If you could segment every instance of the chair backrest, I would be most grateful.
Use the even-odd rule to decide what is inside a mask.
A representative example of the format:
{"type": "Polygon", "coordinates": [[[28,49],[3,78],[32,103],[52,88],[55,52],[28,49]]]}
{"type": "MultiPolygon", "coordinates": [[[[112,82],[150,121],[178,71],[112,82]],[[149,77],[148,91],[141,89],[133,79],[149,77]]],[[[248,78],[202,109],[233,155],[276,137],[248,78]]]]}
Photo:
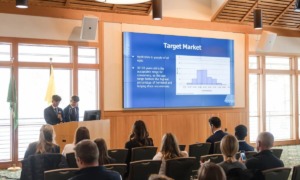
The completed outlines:
{"type": "Polygon", "coordinates": [[[276,156],[279,160],[281,157],[281,155],[283,151],[283,149],[277,148],[272,148],[271,150],[274,156],[276,156]]]}
{"type": "Polygon", "coordinates": [[[200,161],[203,162],[210,160],[210,162],[217,163],[215,164],[222,162],[223,160],[223,155],[221,154],[211,154],[213,155],[209,155],[201,156],[200,161]]]}
{"type": "Polygon", "coordinates": [[[194,157],[188,157],[184,158],[178,158],[167,160],[166,161],[166,176],[173,178],[175,180],[189,180],[191,175],[192,175],[192,169],[196,161],[196,158],[194,157]]]}
{"type": "Polygon", "coordinates": [[[130,168],[128,180],[146,180],[152,174],[158,174],[159,172],[162,161],[160,160],[144,160],[140,161],[130,162],[130,168]]]}
{"type": "Polygon", "coordinates": [[[74,152],[72,153],[68,153],[66,154],[66,158],[68,165],[68,167],[73,168],[78,168],[78,166],[76,162],[75,153],[74,152]]]}
{"type": "Polygon", "coordinates": [[[63,169],[58,169],[46,171],[44,173],[44,180],[65,180],[70,178],[74,176],[75,174],[79,169],[77,168],[65,168],[63,169]]]}
{"type": "Polygon", "coordinates": [[[108,155],[112,158],[116,160],[116,163],[124,163],[126,162],[126,158],[128,153],[128,149],[109,149],[108,151],[108,155]]]}
{"type": "Polygon", "coordinates": [[[127,171],[127,164],[105,164],[107,165],[103,165],[106,169],[118,172],[124,179],[125,172],[126,173],[127,171]]]}
{"type": "Polygon", "coordinates": [[[300,165],[296,166],[294,166],[293,169],[292,176],[291,180],[300,180],[300,165]]]}
{"type": "Polygon", "coordinates": [[[220,141],[216,141],[218,142],[214,142],[214,154],[221,154],[220,143],[220,141]]]}
{"type": "Polygon", "coordinates": [[[185,151],[185,149],[186,145],[179,145],[180,152],[181,151],[185,151]]]}
{"type": "Polygon", "coordinates": [[[198,170],[200,166],[200,157],[204,155],[208,155],[209,154],[209,150],[210,150],[211,143],[196,143],[198,144],[193,144],[189,145],[189,155],[190,157],[194,157],[196,158],[196,162],[193,169],[196,170],[198,170]]]}
{"type": "Polygon", "coordinates": [[[279,167],[281,168],[274,168],[262,171],[263,177],[264,175],[265,180],[287,180],[289,176],[291,169],[292,168],[283,167],[279,167]]]}
{"type": "MultiPolygon", "coordinates": [[[[254,157],[253,156],[257,154],[257,152],[255,151],[247,151],[245,152],[246,158],[247,159],[254,157]]],[[[237,153],[236,155],[236,159],[239,159],[240,157],[240,153],[237,153]]]]}
{"type": "Polygon", "coordinates": [[[240,168],[233,168],[229,170],[228,170],[226,174],[227,180],[249,180],[253,178],[253,173],[247,170],[244,170],[240,168]]]}
{"type": "Polygon", "coordinates": [[[149,146],[143,146],[145,147],[140,147],[132,148],[131,159],[131,161],[150,160],[153,159],[154,155],[155,156],[157,149],[157,147],[149,146]]]}

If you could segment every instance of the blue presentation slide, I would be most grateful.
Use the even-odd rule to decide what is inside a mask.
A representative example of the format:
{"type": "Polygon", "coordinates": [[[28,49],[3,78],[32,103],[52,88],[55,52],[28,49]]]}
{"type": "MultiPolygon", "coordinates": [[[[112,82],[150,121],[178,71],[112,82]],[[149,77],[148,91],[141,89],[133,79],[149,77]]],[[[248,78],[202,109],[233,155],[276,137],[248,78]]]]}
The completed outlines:
{"type": "Polygon", "coordinates": [[[179,108],[202,107],[219,107],[234,106],[234,40],[222,39],[194,37],[153,34],[123,32],[123,107],[126,109],[151,108],[179,108]]]}

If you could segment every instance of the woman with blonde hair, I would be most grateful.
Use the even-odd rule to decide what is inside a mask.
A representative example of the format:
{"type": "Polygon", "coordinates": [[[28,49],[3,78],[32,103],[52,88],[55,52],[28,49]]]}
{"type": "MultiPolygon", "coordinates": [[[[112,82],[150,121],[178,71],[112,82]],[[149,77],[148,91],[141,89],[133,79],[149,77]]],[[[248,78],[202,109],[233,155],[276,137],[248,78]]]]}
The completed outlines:
{"type": "Polygon", "coordinates": [[[36,142],[30,143],[25,153],[24,159],[28,158],[31,155],[37,154],[52,153],[59,153],[60,151],[60,147],[54,143],[54,131],[52,126],[48,124],[45,125],[43,125],[40,130],[39,140],[36,142]]]}
{"type": "Polygon", "coordinates": [[[211,162],[207,162],[202,164],[198,172],[198,180],[226,180],[226,176],[223,169],[219,166],[211,162]]]}
{"type": "Polygon", "coordinates": [[[172,159],[180,157],[188,157],[188,155],[186,151],[180,151],[178,143],[176,137],[171,133],[166,133],[163,137],[162,142],[162,146],[160,152],[159,152],[154,156],[153,160],[162,160],[162,163],[160,169],[159,174],[165,174],[166,166],[166,160],[172,159]]]}
{"type": "Polygon", "coordinates": [[[236,153],[238,152],[239,146],[238,141],[235,136],[231,135],[227,135],[223,137],[220,144],[220,148],[223,156],[224,161],[218,164],[220,166],[224,169],[225,173],[227,174],[229,170],[239,168],[243,170],[247,169],[246,168],[246,166],[242,163],[236,160],[236,153]]]}
{"type": "Polygon", "coordinates": [[[82,140],[89,139],[90,139],[90,135],[89,131],[86,127],[82,126],[83,127],[78,127],[75,134],[73,143],[71,144],[66,144],[63,150],[62,155],[66,156],[66,154],[70,153],[75,152],[74,149],[75,145],[82,140]]]}

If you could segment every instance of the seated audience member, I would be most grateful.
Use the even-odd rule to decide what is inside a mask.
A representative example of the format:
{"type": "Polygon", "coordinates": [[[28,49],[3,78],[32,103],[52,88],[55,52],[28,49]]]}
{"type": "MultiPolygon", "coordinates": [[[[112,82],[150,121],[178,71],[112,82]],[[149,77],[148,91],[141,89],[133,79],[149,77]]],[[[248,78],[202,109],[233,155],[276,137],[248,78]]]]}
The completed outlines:
{"type": "Polygon", "coordinates": [[[106,142],[105,141],[103,138],[98,138],[93,141],[96,143],[96,144],[98,148],[99,154],[99,161],[98,159],[99,165],[109,164],[112,164],[116,162],[116,160],[112,158],[108,155],[106,142]]]}
{"type": "Polygon", "coordinates": [[[153,141],[151,137],[150,139],[145,123],[141,120],[137,120],[134,124],[133,126],[132,133],[130,136],[130,140],[125,144],[125,148],[128,149],[128,155],[126,161],[128,165],[131,159],[131,149],[136,147],[149,146],[153,146],[153,141]]]}
{"type": "Polygon", "coordinates": [[[187,152],[183,151],[180,151],[179,146],[177,142],[176,137],[171,133],[167,133],[163,136],[161,150],[154,156],[153,160],[162,160],[162,163],[160,169],[159,174],[165,174],[166,166],[166,160],[167,160],[180,157],[188,157],[188,156],[187,152]]]}
{"type": "Polygon", "coordinates": [[[149,176],[148,180],[175,180],[164,175],[153,174],[149,176]]]}
{"type": "Polygon", "coordinates": [[[226,176],[224,170],[219,166],[211,162],[207,162],[202,164],[198,172],[198,180],[226,180],[226,176]]]}
{"type": "Polygon", "coordinates": [[[30,155],[48,153],[60,153],[60,147],[54,143],[54,134],[52,125],[50,125],[46,124],[48,125],[43,125],[40,130],[39,140],[36,142],[30,143],[25,153],[24,159],[28,158],[30,155]]]}
{"type": "Polygon", "coordinates": [[[263,132],[258,135],[256,142],[256,147],[258,152],[259,153],[248,159],[245,163],[246,167],[254,173],[254,178],[252,179],[264,179],[262,174],[261,171],[273,168],[284,167],[284,165],[282,161],[275,156],[273,154],[271,150],[270,149],[272,148],[274,141],[274,136],[269,132],[263,132]]]}
{"type": "Polygon", "coordinates": [[[243,125],[239,125],[235,127],[235,135],[236,137],[239,141],[239,151],[254,151],[254,148],[248,144],[247,143],[245,140],[245,138],[247,135],[247,127],[243,125]]]}
{"type": "Polygon", "coordinates": [[[226,135],[228,134],[224,132],[221,129],[221,121],[219,117],[211,117],[209,120],[209,122],[213,135],[212,135],[205,141],[211,143],[211,145],[209,153],[212,154],[214,153],[214,143],[218,141],[222,141],[220,140],[226,135]]]}
{"type": "Polygon", "coordinates": [[[74,149],[75,150],[76,160],[78,166],[80,170],[78,172],[77,171],[75,176],[69,179],[70,180],[100,180],[98,179],[105,180],[121,180],[121,175],[118,173],[114,171],[106,170],[106,168],[102,166],[99,166],[98,162],[99,156],[99,152],[96,144],[90,140],[83,140],[76,144],[76,145],[74,149]]]}
{"type": "Polygon", "coordinates": [[[62,155],[66,156],[66,154],[74,152],[74,148],[76,144],[82,140],[86,139],[90,139],[90,135],[89,130],[85,127],[78,127],[75,134],[73,143],[71,144],[66,144],[62,152],[62,155]]]}
{"type": "Polygon", "coordinates": [[[246,168],[246,166],[242,163],[238,161],[237,161],[235,156],[238,151],[238,147],[239,145],[237,140],[235,136],[228,134],[230,135],[227,135],[221,140],[220,147],[223,157],[223,159],[224,161],[218,164],[218,165],[222,167],[226,175],[231,169],[239,168],[243,170],[247,169],[246,168]]]}

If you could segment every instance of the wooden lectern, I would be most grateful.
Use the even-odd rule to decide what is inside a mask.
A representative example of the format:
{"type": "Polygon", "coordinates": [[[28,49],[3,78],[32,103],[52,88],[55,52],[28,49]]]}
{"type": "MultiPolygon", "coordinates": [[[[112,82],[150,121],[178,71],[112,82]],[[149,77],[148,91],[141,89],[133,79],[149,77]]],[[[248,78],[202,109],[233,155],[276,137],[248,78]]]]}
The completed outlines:
{"type": "Polygon", "coordinates": [[[65,145],[73,143],[74,139],[74,136],[77,128],[83,126],[87,127],[89,129],[91,141],[97,138],[101,138],[105,139],[108,148],[110,148],[110,122],[109,118],[104,120],[84,121],[74,122],[76,121],[53,125],[56,137],[55,138],[56,143],[60,146],[60,150],[62,151],[65,145]]]}

